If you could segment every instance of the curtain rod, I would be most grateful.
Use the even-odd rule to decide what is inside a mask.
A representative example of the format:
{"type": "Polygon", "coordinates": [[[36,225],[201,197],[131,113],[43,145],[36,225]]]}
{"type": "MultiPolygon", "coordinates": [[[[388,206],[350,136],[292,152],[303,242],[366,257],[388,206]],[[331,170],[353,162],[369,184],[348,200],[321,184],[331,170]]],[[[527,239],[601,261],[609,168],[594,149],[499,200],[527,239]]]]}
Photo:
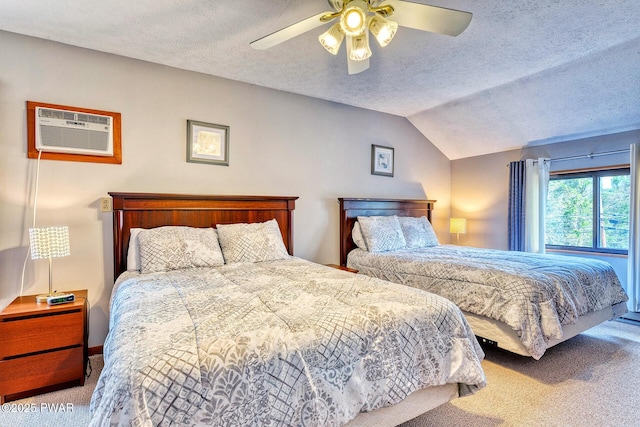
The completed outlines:
{"type": "MultiPolygon", "coordinates": [[[[545,160],[550,162],[557,161],[563,161],[574,160],[584,158],[590,158],[608,155],[618,154],[625,153],[631,151],[628,149],[620,149],[622,150],[617,150],[597,153],[593,153],[589,154],[566,157],[551,159],[545,160]]],[[[537,163],[537,160],[534,160],[534,163],[537,163]]],[[[509,163],[505,166],[509,167],[509,163]]]]}
{"type": "Polygon", "coordinates": [[[605,152],[597,153],[593,153],[585,155],[581,155],[568,157],[557,158],[553,159],[549,159],[549,161],[563,161],[574,160],[584,158],[590,158],[608,155],[619,154],[627,152],[629,152],[629,149],[620,149],[622,150],[617,150],[605,152]]]}

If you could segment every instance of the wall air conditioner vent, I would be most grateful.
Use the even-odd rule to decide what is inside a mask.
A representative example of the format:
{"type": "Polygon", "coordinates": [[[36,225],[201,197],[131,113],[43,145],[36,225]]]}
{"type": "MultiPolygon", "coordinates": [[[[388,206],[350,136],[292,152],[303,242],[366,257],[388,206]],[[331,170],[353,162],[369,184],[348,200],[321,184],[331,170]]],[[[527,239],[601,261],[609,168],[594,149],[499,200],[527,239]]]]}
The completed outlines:
{"type": "Polygon", "coordinates": [[[40,107],[35,107],[36,124],[35,128],[36,146],[37,151],[105,156],[114,156],[113,133],[113,118],[108,116],[40,107]]]}

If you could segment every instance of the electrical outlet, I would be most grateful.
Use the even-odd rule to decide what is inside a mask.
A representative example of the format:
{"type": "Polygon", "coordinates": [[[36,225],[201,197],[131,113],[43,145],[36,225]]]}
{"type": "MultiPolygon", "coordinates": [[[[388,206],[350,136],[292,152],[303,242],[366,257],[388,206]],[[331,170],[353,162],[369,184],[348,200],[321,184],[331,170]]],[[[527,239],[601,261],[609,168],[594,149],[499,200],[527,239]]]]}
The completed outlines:
{"type": "Polygon", "coordinates": [[[108,197],[102,197],[104,198],[100,198],[100,208],[101,212],[111,212],[112,210],[112,199],[108,197]]]}

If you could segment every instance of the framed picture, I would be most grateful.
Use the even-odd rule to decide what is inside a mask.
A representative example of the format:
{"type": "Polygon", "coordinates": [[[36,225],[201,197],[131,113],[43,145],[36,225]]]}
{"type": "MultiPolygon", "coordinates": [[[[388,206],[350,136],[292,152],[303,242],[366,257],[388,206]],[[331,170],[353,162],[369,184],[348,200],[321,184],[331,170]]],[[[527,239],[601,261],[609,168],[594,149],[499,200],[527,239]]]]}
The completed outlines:
{"type": "Polygon", "coordinates": [[[229,126],[220,125],[201,122],[191,120],[187,120],[187,162],[212,164],[229,166],[229,126]]]}
{"type": "Polygon", "coordinates": [[[394,148],[381,146],[372,144],[371,151],[371,174],[394,177],[394,148]]]}

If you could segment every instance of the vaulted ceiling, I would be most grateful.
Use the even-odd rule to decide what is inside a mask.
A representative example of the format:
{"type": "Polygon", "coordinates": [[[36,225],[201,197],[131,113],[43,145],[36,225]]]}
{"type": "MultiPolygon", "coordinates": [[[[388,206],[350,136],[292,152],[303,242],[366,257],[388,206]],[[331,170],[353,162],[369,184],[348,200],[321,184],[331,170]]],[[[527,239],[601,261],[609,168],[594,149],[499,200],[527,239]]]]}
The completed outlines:
{"type": "Polygon", "coordinates": [[[344,45],[336,56],[327,53],[317,40],[328,24],[264,51],[251,49],[250,42],[312,15],[331,9],[327,0],[55,0],[1,0],[0,5],[0,30],[4,30],[299,94],[406,117],[422,134],[452,160],[550,142],[556,142],[640,128],[640,2],[636,0],[523,0],[508,2],[501,0],[418,0],[414,2],[473,12],[470,26],[457,38],[401,27],[392,42],[384,49],[373,43],[369,70],[349,76],[344,45]]]}

